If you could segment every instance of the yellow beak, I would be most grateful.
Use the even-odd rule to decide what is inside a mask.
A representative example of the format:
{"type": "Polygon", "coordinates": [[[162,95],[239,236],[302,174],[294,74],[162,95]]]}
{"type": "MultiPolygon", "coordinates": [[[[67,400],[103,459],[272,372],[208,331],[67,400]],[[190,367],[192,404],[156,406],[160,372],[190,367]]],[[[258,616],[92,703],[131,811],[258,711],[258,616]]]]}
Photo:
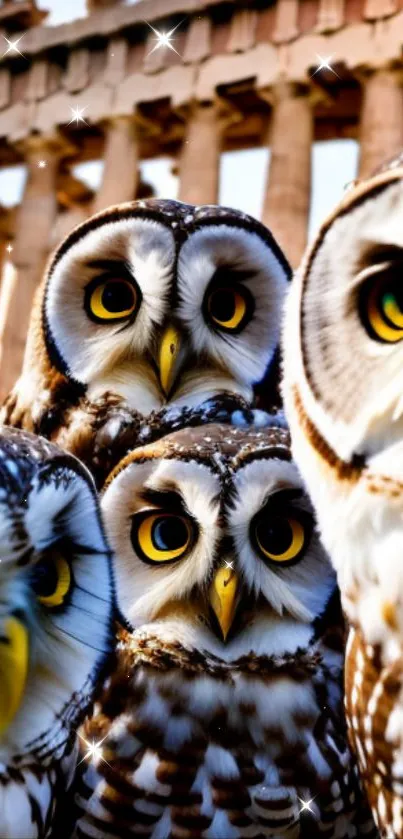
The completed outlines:
{"type": "Polygon", "coordinates": [[[234,619],[237,605],[237,596],[239,585],[239,579],[235,572],[229,567],[222,567],[216,571],[215,575],[211,584],[209,595],[209,602],[216,616],[225,642],[234,619]]]}
{"type": "Polygon", "coordinates": [[[29,639],[28,630],[22,622],[15,617],[9,617],[5,625],[5,635],[0,638],[0,736],[5,732],[16,714],[21,703],[27,679],[29,658],[29,639]]]}
{"type": "Polygon", "coordinates": [[[160,347],[159,358],[160,382],[165,395],[168,396],[173,383],[176,363],[181,346],[181,339],[179,330],[175,326],[171,325],[166,328],[162,338],[160,347]]]}

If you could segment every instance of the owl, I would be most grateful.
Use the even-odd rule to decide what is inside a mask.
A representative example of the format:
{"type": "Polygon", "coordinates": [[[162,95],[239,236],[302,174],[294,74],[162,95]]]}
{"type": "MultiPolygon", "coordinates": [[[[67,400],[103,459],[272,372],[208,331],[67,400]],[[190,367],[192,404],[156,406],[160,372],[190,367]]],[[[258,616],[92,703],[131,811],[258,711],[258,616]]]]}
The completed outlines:
{"type": "MultiPolygon", "coordinates": [[[[4,428],[0,433],[0,831],[1,839],[43,839],[50,835],[58,802],[60,807],[75,769],[78,752],[76,730],[83,718],[97,683],[103,676],[113,642],[114,590],[110,553],[101,522],[96,494],[90,476],[77,460],[46,441],[22,431],[4,428]]],[[[53,839],[60,839],[62,833],[56,832],[53,839]]]]}
{"type": "Polygon", "coordinates": [[[321,535],[337,572],[344,607],[351,629],[346,658],[346,702],[351,742],[358,756],[361,773],[382,836],[394,839],[403,837],[403,660],[402,656],[403,610],[403,569],[401,551],[403,536],[403,405],[401,381],[403,358],[403,159],[397,159],[376,176],[352,188],[322,228],[304,260],[290,292],[284,336],[284,397],[293,440],[293,452],[316,508],[321,535]]]}
{"type": "Polygon", "coordinates": [[[245,409],[260,389],[270,403],[276,398],[274,381],[282,305],[289,276],[289,265],[275,240],[263,225],[243,213],[215,206],[196,207],[173,201],[151,199],[114,206],[82,223],[66,237],[51,260],[33,309],[23,372],[2,411],[2,422],[41,433],[75,454],[92,467],[96,467],[99,450],[114,449],[129,426],[132,445],[138,434],[142,418],[164,411],[167,405],[174,410],[194,408],[218,398],[245,409]]]}
{"type": "Polygon", "coordinates": [[[317,536],[311,506],[291,457],[289,432],[278,425],[259,431],[213,425],[172,433],[151,446],[135,449],[120,463],[107,482],[102,501],[104,521],[116,559],[117,593],[128,626],[119,632],[116,670],[106,679],[92,717],[84,723],[82,738],[94,744],[95,754],[76,797],[82,812],[75,835],[80,839],[139,836],[150,839],[262,839],[377,837],[361,793],[343,726],[340,637],[331,627],[330,606],[335,590],[335,576],[317,536]]]}

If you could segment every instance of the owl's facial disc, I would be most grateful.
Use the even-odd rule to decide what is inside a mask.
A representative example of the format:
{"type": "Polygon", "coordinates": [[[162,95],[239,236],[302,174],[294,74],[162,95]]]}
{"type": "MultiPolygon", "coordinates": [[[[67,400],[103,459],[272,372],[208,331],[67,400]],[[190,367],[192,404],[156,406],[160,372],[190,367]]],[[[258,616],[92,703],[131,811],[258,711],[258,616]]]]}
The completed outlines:
{"type": "Polygon", "coordinates": [[[20,613],[12,614],[6,619],[0,638],[0,737],[12,722],[20,706],[26,685],[29,663],[29,631],[20,613]]]}

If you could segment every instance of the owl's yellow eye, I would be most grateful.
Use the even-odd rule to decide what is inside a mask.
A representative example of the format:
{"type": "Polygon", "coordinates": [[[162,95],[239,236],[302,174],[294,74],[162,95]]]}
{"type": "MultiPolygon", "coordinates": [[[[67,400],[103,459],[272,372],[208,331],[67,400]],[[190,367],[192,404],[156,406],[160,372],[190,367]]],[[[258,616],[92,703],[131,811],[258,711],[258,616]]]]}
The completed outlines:
{"type": "Polygon", "coordinates": [[[214,325],[225,331],[232,332],[239,332],[250,318],[253,312],[252,300],[249,292],[242,286],[236,287],[219,287],[214,289],[209,295],[207,301],[207,310],[209,318],[214,325]]]}
{"type": "Polygon", "coordinates": [[[138,296],[135,288],[132,282],[128,279],[111,277],[101,280],[96,280],[95,283],[90,283],[86,290],[85,307],[91,319],[97,322],[114,321],[124,320],[132,316],[135,311],[137,306],[138,296]]]}
{"type": "Polygon", "coordinates": [[[167,563],[176,561],[182,557],[188,549],[192,541],[193,533],[193,526],[191,521],[185,516],[167,512],[148,512],[134,517],[132,523],[132,531],[131,536],[133,546],[136,552],[143,561],[153,564],[158,563],[167,563]]]}
{"type": "Polygon", "coordinates": [[[72,576],[70,566],[66,560],[59,552],[55,551],[50,554],[37,563],[33,571],[32,586],[39,602],[49,608],[61,607],[70,591],[72,583],[72,576]]]}
{"type": "Polygon", "coordinates": [[[259,516],[254,524],[253,540],[262,558],[274,564],[292,565],[301,557],[306,541],[306,535],[304,525],[296,517],[284,515],[268,515],[267,510],[264,515],[259,516]]]}
{"type": "Polygon", "coordinates": [[[403,340],[403,278],[383,275],[375,280],[365,292],[361,302],[361,308],[364,322],[367,327],[370,336],[383,343],[395,343],[403,340]]]}

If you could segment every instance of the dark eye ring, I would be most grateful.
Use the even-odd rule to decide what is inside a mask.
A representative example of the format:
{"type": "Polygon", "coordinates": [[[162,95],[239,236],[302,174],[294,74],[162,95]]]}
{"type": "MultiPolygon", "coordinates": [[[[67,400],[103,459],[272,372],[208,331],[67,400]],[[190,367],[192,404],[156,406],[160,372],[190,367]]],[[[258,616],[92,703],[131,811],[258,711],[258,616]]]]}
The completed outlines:
{"type": "Polygon", "coordinates": [[[302,511],[295,508],[277,509],[269,504],[257,514],[251,522],[250,533],[250,538],[253,545],[260,558],[269,565],[287,567],[295,564],[300,561],[305,553],[311,534],[312,527],[310,517],[302,511]]]}
{"type": "Polygon", "coordinates": [[[374,278],[370,278],[363,286],[360,294],[359,307],[362,321],[370,337],[381,343],[392,344],[403,340],[403,278],[397,272],[397,266],[393,265],[389,270],[387,269],[374,278]]]}
{"type": "Polygon", "coordinates": [[[62,606],[70,593],[73,583],[72,573],[70,564],[60,551],[55,549],[50,551],[40,560],[36,564],[33,569],[32,576],[32,587],[36,595],[38,602],[50,609],[62,606]]]}
{"type": "Polygon", "coordinates": [[[97,323],[113,323],[128,320],[136,314],[140,306],[141,300],[141,293],[137,284],[131,276],[106,274],[93,279],[85,288],[84,307],[89,318],[97,323]]]}
{"type": "Polygon", "coordinates": [[[190,549],[194,543],[195,537],[195,526],[192,519],[185,514],[155,509],[145,511],[132,517],[131,538],[132,544],[136,554],[145,562],[153,565],[158,564],[166,564],[175,562],[182,558],[190,549]]]}
{"type": "Polygon", "coordinates": [[[218,330],[228,333],[237,334],[243,330],[254,314],[255,305],[253,296],[248,288],[240,283],[228,284],[218,284],[214,283],[207,291],[204,301],[204,311],[207,321],[218,330]]]}

